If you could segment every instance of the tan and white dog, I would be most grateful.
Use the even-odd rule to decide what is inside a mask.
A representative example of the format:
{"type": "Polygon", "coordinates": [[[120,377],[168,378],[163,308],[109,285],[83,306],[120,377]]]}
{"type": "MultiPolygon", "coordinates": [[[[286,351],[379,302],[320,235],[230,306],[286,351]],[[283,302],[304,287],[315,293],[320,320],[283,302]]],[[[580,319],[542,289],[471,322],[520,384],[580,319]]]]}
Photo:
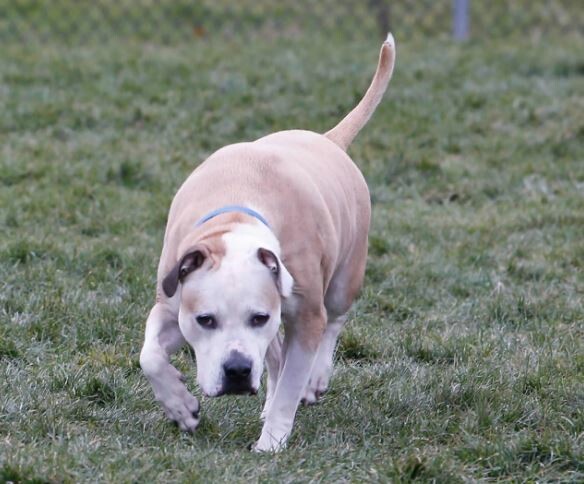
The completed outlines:
{"type": "Polygon", "coordinates": [[[277,451],[284,447],[290,434],[299,402],[314,403],[327,389],[332,370],[334,348],[347,314],[362,285],[365,270],[371,207],[368,189],[364,178],[345,150],[369,119],[382,98],[393,72],[396,45],[390,33],[381,48],[378,69],[362,101],[334,128],[324,135],[300,130],[277,132],[250,143],[237,143],[216,151],[189,176],[177,193],[171,205],[158,272],[156,302],[149,315],[139,362],[167,416],[185,431],[193,431],[199,423],[199,402],[186,388],[182,374],[170,364],[170,355],[187,343],[195,350],[198,382],[204,394],[211,397],[227,394],[255,394],[258,390],[265,360],[268,372],[266,401],[262,413],[264,424],[260,438],[252,448],[257,451],[277,451]],[[284,339],[280,339],[279,326],[284,321],[284,339]]]}

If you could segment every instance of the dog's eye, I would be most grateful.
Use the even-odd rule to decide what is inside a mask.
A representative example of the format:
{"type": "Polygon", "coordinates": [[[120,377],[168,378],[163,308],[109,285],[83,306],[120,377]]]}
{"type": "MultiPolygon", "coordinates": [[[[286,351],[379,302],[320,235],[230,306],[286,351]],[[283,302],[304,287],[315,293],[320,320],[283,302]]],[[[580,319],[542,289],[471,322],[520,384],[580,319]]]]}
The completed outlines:
{"type": "Polygon", "coordinates": [[[258,313],[253,315],[250,321],[251,326],[254,327],[260,327],[266,324],[269,319],[269,314],[262,313],[258,313]]]}
{"type": "Polygon", "coordinates": [[[217,324],[215,319],[213,315],[204,314],[196,317],[197,323],[201,326],[206,329],[212,329],[216,328],[217,324]]]}

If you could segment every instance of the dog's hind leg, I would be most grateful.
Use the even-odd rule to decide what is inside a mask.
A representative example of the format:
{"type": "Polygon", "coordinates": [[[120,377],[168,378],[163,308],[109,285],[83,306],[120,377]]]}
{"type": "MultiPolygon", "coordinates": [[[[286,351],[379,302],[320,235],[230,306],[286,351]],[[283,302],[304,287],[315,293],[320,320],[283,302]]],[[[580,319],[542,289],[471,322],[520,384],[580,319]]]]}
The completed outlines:
{"type": "Polygon", "coordinates": [[[301,404],[308,405],[316,403],[323,394],[327,391],[330,379],[333,369],[333,359],[337,341],[346,320],[346,314],[335,318],[327,324],[311,373],[310,378],[301,400],[301,404]]]}
{"type": "MultiPolygon", "coordinates": [[[[326,392],[328,388],[333,369],[333,358],[338,338],[347,318],[347,314],[363,283],[367,256],[367,238],[363,237],[356,241],[349,256],[336,272],[330,283],[325,296],[325,305],[327,309],[328,321],[311,373],[309,381],[304,391],[301,401],[305,406],[316,403],[322,394],[326,392]]],[[[365,200],[364,205],[367,210],[364,217],[360,217],[360,233],[364,234],[368,233],[370,208],[365,200]]]]}
{"type": "Polygon", "coordinates": [[[140,364],[154,391],[155,397],[161,404],[167,416],[184,431],[192,431],[197,427],[199,420],[199,402],[186,388],[183,375],[170,363],[170,355],[174,353],[184,345],[185,341],[179,328],[177,319],[170,310],[158,302],[152,309],[146,324],[145,340],[140,356],[140,364]]]}

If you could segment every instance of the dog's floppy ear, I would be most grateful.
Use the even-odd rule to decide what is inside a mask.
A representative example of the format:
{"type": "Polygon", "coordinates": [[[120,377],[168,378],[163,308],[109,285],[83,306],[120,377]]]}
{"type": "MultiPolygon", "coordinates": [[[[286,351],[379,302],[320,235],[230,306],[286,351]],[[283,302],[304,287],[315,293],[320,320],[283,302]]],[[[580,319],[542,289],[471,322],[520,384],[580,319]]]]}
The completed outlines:
{"type": "Polygon", "coordinates": [[[270,270],[273,275],[279,292],[282,297],[288,297],[291,295],[294,282],[293,278],[286,268],[281,262],[279,258],[270,250],[263,248],[259,248],[257,252],[258,258],[262,264],[263,264],[270,270]]]}
{"type": "Polygon", "coordinates": [[[167,297],[172,297],[176,292],[179,282],[182,282],[186,276],[201,266],[207,257],[207,251],[202,247],[196,247],[189,250],[178,262],[162,281],[162,288],[167,297]]]}

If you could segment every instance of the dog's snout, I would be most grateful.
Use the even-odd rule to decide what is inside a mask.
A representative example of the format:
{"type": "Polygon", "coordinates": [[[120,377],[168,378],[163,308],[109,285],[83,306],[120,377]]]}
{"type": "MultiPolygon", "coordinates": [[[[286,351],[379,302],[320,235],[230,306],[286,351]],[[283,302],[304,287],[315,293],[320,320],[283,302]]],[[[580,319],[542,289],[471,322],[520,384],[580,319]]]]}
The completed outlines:
{"type": "Polygon", "coordinates": [[[229,358],[223,365],[224,372],[226,377],[231,380],[240,380],[247,379],[250,374],[252,369],[252,365],[251,361],[240,353],[234,352],[229,358]]]}
{"type": "Polygon", "coordinates": [[[252,387],[251,379],[252,369],[252,360],[239,352],[233,351],[223,365],[223,385],[221,394],[254,394],[258,391],[252,387]]]}

